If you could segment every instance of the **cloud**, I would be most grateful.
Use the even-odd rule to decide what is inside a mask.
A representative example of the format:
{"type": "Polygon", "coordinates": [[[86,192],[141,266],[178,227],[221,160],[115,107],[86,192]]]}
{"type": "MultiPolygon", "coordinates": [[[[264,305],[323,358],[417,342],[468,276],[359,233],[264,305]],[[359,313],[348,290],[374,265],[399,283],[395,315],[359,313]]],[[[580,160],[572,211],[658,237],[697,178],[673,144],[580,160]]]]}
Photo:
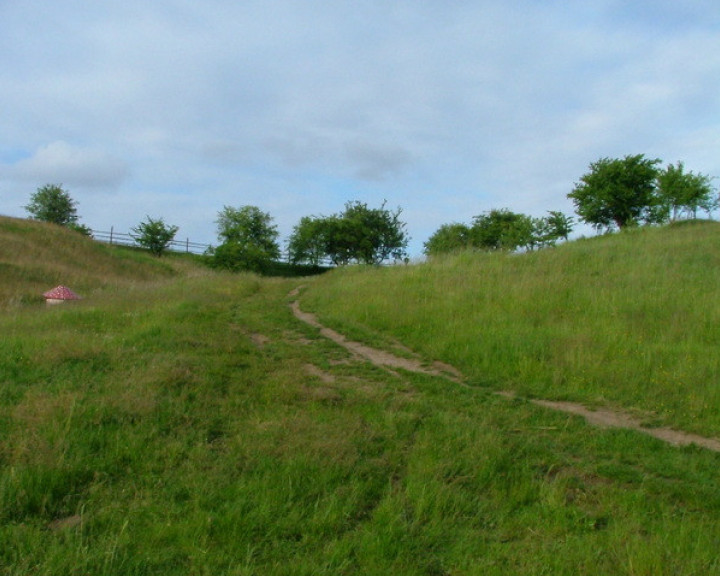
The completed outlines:
{"type": "Polygon", "coordinates": [[[565,195],[594,159],[640,153],[670,161],[684,160],[689,169],[720,176],[717,135],[720,131],[720,52],[716,50],[720,5],[715,0],[554,2],[485,0],[400,0],[396,2],[244,1],[131,0],[94,6],[72,0],[0,2],[0,109],[4,113],[0,143],[1,213],[20,207],[28,186],[54,181],[81,188],[84,209],[96,220],[136,222],[147,210],[197,235],[213,232],[213,214],[226,205],[256,204],[273,215],[287,233],[302,215],[332,213],[349,200],[401,205],[418,246],[443,222],[464,221],[488,209],[503,207],[540,216],[547,210],[573,210],[565,195]],[[116,195],[111,211],[98,203],[116,195]]]}
{"type": "Polygon", "coordinates": [[[41,147],[31,156],[0,167],[0,174],[4,179],[27,182],[34,182],[40,185],[47,183],[61,183],[70,186],[93,188],[104,187],[117,187],[128,177],[129,169],[125,163],[106,153],[95,149],[75,147],[60,140],[41,147]]]}

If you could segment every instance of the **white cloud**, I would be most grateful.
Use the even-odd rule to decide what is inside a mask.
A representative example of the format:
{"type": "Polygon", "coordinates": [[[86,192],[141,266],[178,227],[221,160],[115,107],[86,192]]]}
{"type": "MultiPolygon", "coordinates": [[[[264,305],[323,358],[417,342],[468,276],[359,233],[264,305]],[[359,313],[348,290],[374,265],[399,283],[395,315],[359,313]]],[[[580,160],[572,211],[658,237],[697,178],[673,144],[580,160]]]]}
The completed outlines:
{"type": "Polygon", "coordinates": [[[536,213],[552,209],[572,210],[565,196],[590,163],[602,156],[644,153],[720,176],[716,134],[720,131],[720,52],[716,50],[720,5],[711,0],[619,2],[615,0],[585,2],[468,0],[293,2],[156,0],[89,4],[71,0],[48,2],[0,2],[0,109],[4,117],[0,141],[0,176],[6,183],[0,196],[0,213],[15,213],[31,187],[54,181],[95,191],[81,202],[90,219],[108,220],[107,210],[92,203],[113,195],[112,219],[136,223],[148,212],[189,230],[214,236],[212,216],[225,205],[257,204],[272,213],[286,234],[303,214],[331,214],[353,199],[402,206],[417,248],[443,222],[464,221],[495,206],[536,213]],[[17,160],[17,150],[30,151],[28,158],[17,160]]]}
{"type": "Polygon", "coordinates": [[[104,152],[88,148],[75,147],[61,141],[56,141],[39,148],[31,157],[19,160],[12,164],[0,166],[0,178],[24,182],[51,183],[60,183],[78,187],[116,187],[122,183],[128,175],[128,167],[121,161],[104,152]]]}

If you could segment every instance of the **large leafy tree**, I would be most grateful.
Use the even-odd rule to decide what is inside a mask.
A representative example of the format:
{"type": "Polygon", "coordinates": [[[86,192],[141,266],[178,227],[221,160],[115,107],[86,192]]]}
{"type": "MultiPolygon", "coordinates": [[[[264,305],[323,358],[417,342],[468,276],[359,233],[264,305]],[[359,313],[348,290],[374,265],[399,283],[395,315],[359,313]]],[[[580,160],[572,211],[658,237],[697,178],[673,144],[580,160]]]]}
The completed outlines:
{"type": "Polygon", "coordinates": [[[293,262],[307,262],[317,264],[321,258],[328,258],[334,265],[343,265],[353,262],[368,264],[379,264],[388,259],[400,260],[406,257],[406,249],[409,239],[405,230],[405,224],[400,220],[401,208],[393,211],[386,208],[384,203],[378,208],[370,208],[364,203],[356,201],[347,203],[343,212],[327,217],[307,217],[302,219],[291,235],[288,246],[290,257],[293,262]]]}
{"type": "Polygon", "coordinates": [[[590,165],[590,171],[582,176],[572,192],[568,195],[573,201],[581,220],[599,229],[623,228],[634,225],[662,221],[665,217],[659,197],[655,193],[659,159],[650,159],[641,154],[625,156],[621,159],[602,158],[590,165]]]}
{"type": "Polygon", "coordinates": [[[379,264],[388,259],[400,260],[406,257],[406,249],[409,239],[405,230],[405,224],[400,220],[401,208],[394,211],[387,209],[384,201],[380,208],[369,208],[366,203],[356,202],[347,203],[344,210],[339,219],[342,224],[340,228],[343,234],[353,241],[350,252],[353,259],[364,264],[379,264]]]}
{"type": "Polygon", "coordinates": [[[216,267],[234,270],[248,270],[258,272],[263,272],[271,262],[278,259],[280,255],[280,250],[277,240],[279,234],[271,216],[255,206],[245,206],[238,208],[226,206],[218,213],[217,226],[218,238],[222,241],[219,246],[211,251],[211,263],[216,267]]]}
{"type": "Polygon", "coordinates": [[[379,264],[388,259],[402,260],[407,256],[406,250],[409,239],[405,230],[406,225],[400,219],[401,207],[394,211],[387,209],[384,201],[380,208],[370,208],[364,203],[357,201],[347,203],[343,212],[326,220],[326,253],[335,264],[345,264],[353,261],[365,264],[379,264]]]}
{"type": "Polygon", "coordinates": [[[78,219],[76,206],[77,202],[72,199],[68,191],[64,190],[62,185],[51,184],[47,184],[39,189],[31,196],[29,204],[24,207],[33,219],[56,224],[63,226],[70,226],[77,223],[78,219]]]}
{"type": "Polygon", "coordinates": [[[341,266],[346,265],[354,261],[360,262],[359,254],[361,249],[359,247],[362,242],[362,232],[357,226],[351,223],[340,215],[336,214],[323,219],[321,226],[321,237],[323,244],[325,256],[336,266],[341,266]]]}
{"type": "Polygon", "coordinates": [[[131,229],[131,235],[135,240],[138,245],[147,249],[153,254],[159,257],[168,249],[176,234],[179,228],[173,225],[167,225],[162,218],[154,219],[148,216],[146,220],[139,224],[138,226],[131,229]]]}
{"type": "Polygon", "coordinates": [[[695,218],[699,209],[701,209],[709,214],[718,207],[718,198],[712,187],[710,176],[702,174],[696,174],[691,171],[686,173],[683,162],[677,162],[675,165],[671,164],[659,172],[657,178],[657,192],[660,199],[673,221],[682,215],[695,218]]]}
{"type": "Polygon", "coordinates": [[[317,266],[327,257],[326,248],[329,229],[327,218],[307,216],[301,218],[300,222],[294,228],[288,242],[288,250],[290,261],[294,264],[306,263],[317,266]]]}

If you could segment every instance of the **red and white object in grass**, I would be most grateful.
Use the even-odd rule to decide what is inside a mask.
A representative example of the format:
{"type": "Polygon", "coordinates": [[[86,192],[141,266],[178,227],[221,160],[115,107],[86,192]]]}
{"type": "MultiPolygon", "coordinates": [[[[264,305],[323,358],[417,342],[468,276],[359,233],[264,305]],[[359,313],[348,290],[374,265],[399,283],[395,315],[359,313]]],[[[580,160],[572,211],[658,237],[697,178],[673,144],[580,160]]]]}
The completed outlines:
{"type": "Polygon", "coordinates": [[[66,286],[61,285],[43,294],[48,304],[56,304],[71,300],[81,300],[80,296],[79,296],[66,286]]]}

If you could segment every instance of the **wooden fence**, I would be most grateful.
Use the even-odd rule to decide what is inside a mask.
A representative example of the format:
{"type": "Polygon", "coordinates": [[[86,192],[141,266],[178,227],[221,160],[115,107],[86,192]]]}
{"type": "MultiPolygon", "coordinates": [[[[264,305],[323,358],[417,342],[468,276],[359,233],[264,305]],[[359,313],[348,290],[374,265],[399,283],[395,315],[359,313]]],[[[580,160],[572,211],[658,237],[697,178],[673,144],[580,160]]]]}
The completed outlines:
{"type": "MultiPolygon", "coordinates": [[[[139,246],[133,236],[127,233],[122,233],[116,232],[112,226],[110,231],[101,231],[91,230],[92,237],[97,241],[113,245],[132,246],[139,246]]],[[[209,244],[197,243],[187,240],[172,240],[167,248],[175,252],[182,252],[199,255],[203,254],[212,246],[209,244]]],[[[319,263],[320,266],[327,267],[335,267],[329,258],[323,258],[319,263]]],[[[284,254],[277,261],[287,263],[291,260],[288,255],[284,254]]]]}
{"type": "MultiPolygon", "coordinates": [[[[101,231],[91,230],[92,237],[98,241],[110,244],[128,246],[139,246],[133,236],[127,233],[122,233],[116,232],[112,226],[110,231],[101,231]]],[[[183,252],[195,254],[204,254],[212,245],[192,242],[188,239],[184,240],[174,240],[169,243],[168,249],[177,252],[183,252]]]]}

